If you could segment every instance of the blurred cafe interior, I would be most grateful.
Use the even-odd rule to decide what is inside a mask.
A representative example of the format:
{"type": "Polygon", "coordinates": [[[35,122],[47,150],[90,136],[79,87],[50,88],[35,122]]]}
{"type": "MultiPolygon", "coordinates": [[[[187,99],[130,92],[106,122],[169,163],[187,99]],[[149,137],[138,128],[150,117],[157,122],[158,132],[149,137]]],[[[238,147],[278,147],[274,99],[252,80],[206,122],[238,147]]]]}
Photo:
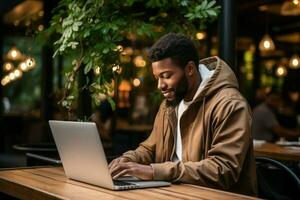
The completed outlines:
{"type": "MultiPolygon", "coordinates": [[[[19,167],[43,164],[50,164],[45,160],[39,160],[33,155],[41,155],[59,159],[56,147],[53,140],[48,123],[49,119],[95,121],[98,126],[105,150],[108,156],[114,156],[119,155],[126,150],[134,148],[149,135],[161,98],[157,93],[156,84],[151,72],[151,64],[147,58],[147,52],[154,41],[144,39],[129,34],[124,42],[118,46],[119,51],[124,52],[121,59],[126,69],[120,69],[120,65],[113,68],[117,72],[128,74],[114,82],[111,98],[115,101],[115,111],[111,106],[111,101],[104,100],[99,106],[93,102],[88,91],[84,86],[85,76],[79,76],[77,81],[78,93],[72,105],[71,112],[62,106],[61,101],[66,81],[65,72],[73,58],[61,55],[53,57],[54,51],[52,46],[46,43],[40,35],[51,26],[52,11],[60,2],[56,0],[1,0],[0,5],[0,79],[0,168],[19,167]]],[[[230,13],[219,14],[217,20],[207,25],[203,30],[199,30],[194,36],[194,40],[198,43],[200,58],[211,56],[227,57],[229,62],[237,76],[240,86],[240,90],[253,109],[263,101],[269,91],[275,90],[281,94],[282,102],[277,114],[280,125],[289,129],[299,129],[300,125],[300,2],[296,0],[238,0],[231,3],[218,2],[222,7],[229,3],[231,7],[230,13]]],[[[296,156],[286,161],[299,177],[299,158],[300,146],[298,137],[290,138],[280,138],[276,141],[292,141],[296,156]]],[[[95,69],[94,74],[101,73],[95,69]]],[[[259,147],[259,142],[253,145],[259,147]]]]}

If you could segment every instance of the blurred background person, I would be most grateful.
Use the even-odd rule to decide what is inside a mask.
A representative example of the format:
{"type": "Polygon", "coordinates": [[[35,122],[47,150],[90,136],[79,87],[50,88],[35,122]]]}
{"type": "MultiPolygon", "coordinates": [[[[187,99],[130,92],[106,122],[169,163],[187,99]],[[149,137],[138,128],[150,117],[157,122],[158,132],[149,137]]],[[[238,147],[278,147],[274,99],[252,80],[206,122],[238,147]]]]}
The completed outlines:
{"type": "Polygon", "coordinates": [[[278,92],[272,90],[267,93],[264,101],[253,109],[253,119],[252,130],[253,138],[259,140],[265,140],[268,142],[274,142],[281,137],[291,138],[295,138],[300,136],[298,128],[293,129],[282,126],[278,120],[276,116],[283,103],[283,100],[278,92]]]}

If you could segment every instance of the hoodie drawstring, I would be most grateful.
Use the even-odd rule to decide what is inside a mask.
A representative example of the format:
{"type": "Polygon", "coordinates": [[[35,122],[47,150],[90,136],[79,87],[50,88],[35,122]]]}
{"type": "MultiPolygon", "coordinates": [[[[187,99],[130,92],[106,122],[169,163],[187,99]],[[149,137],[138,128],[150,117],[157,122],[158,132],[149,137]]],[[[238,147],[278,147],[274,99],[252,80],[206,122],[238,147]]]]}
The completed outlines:
{"type": "Polygon", "coordinates": [[[202,115],[203,131],[203,138],[202,142],[203,141],[201,153],[201,160],[205,159],[206,157],[205,153],[206,141],[206,136],[205,132],[206,134],[205,119],[205,109],[206,97],[204,97],[202,103],[202,115]]]}

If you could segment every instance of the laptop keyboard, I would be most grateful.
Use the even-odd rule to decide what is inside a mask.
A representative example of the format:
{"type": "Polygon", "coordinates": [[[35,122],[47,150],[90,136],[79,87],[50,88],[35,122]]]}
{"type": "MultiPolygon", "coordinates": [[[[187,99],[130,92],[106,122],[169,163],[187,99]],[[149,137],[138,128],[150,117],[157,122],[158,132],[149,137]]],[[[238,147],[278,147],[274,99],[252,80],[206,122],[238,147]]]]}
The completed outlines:
{"type": "Polygon", "coordinates": [[[126,186],[135,185],[135,184],[123,181],[117,180],[113,180],[114,185],[119,186],[126,186]]]}

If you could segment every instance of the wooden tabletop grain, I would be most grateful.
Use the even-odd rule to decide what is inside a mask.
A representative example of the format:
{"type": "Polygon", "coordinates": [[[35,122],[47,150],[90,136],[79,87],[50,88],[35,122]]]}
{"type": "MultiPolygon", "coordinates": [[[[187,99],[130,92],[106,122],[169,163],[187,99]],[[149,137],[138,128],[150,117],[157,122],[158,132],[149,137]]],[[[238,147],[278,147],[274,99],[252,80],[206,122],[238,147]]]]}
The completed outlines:
{"type": "Polygon", "coordinates": [[[66,178],[63,168],[59,167],[40,167],[42,168],[16,169],[4,170],[0,171],[0,192],[22,199],[66,199],[91,200],[95,199],[108,200],[149,200],[153,199],[157,200],[161,199],[166,200],[184,199],[191,200],[195,199],[212,200],[221,199],[219,200],[253,199],[257,199],[252,197],[226,192],[198,186],[186,184],[173,184],[168,187],[153,188],[129,190],[125,191],[114,191],[72,180],[66,178]]]}
{"type": "Polygon", "coordinates": [[[256,156],[262,156],[269,157],[275,159],[283,160],[288,161],[294,161],[299,162],[300,160],[300,147],[292,146],[284,146],[276,144],[270,143],[261,143],[263,144],[258,144],[254,145],[254,152],[256,156]]]}

